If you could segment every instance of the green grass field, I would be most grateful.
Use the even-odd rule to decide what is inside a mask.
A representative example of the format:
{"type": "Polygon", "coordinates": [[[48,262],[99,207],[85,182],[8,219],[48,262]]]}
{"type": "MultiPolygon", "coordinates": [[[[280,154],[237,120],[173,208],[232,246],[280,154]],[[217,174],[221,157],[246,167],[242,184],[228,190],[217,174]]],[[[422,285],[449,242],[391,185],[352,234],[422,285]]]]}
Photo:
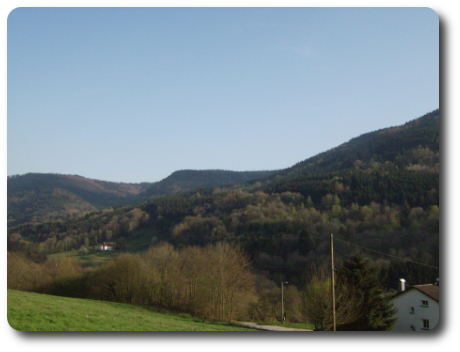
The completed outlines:
{"type": "Polygon", "coordinates": [[[19,331],[254,331],[254,330],[225,323],[215,323],[207,322],[185,315],[166,314],[153,311],[145,307],[111,302],[69,298],[33,293],[8,290],[7,294],[8,304],[7,314],[10,326],[19,331]]]}

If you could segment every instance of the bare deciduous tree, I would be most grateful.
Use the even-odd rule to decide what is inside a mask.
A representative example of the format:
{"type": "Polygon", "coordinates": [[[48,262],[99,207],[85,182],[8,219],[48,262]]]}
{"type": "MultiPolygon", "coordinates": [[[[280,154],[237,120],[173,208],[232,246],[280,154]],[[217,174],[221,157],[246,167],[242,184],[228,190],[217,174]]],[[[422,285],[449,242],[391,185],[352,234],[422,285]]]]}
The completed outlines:
{"type": "Polygon", "coordinates": [[[207,246],[205,250],[208,260],[208,276],[207,285],[210,295],[210,302],[218,319],[225,320],[232,320],[242,309],[246,309],[250,302],[255,299],[254,294],[255,289],[254,278],[249,269],[250,265],[249,260],[240,248],[229,243],[219,242],[219,243],[207,246]]]}
{"type": "MultiPolygon", "coordinates": [[[[309,283],[306,287],[304,305],[306,315],[310,322],[314,324],[317,328],[321,328],[325,330],[331,330],[333,326],[333,317],[331,281],[329,271],[325,266],[315,270],[314,275],[309,283]]],[[[335,308],[337,325],[347,324],[359,318],[362,313],[360,309],[361,301],[358,291],[351,285],[341,280],[335,287],[336,308],[335,308]]]]}

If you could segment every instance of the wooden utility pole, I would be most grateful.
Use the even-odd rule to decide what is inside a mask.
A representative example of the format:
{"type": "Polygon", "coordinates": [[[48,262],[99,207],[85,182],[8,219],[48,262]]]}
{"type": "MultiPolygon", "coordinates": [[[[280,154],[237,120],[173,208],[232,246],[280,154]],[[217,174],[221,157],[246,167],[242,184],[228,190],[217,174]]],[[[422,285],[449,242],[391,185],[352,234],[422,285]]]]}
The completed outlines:
{"type": "Polygon", "coordinates": [[[333,236],[332,232],[330,235],[331,259],[331,281],[332,301],[332,306],[333,326],[333,331],[336,331],[336,313],[335,306],[336,308],[335,295],[335,274],[334,257],[333,236]]]}
{"type": "Polygon", "coordinates": [[[281,289],[282,287],[281,294],[282,292],[281,307],[281,319],[283,326],[285,322],[284,321],[284,283],[282,280],[281,285],[281,289]]]}
{"type": "Polygon", "coordinates": [[[281,281],[281,289],[282,287],[281,294],[282,292],[281,305],[281,320],[284,326],[285,322],[285,318],[284,301],[284,287],[285,283],[287,286],[288,282],[281,281]]]}

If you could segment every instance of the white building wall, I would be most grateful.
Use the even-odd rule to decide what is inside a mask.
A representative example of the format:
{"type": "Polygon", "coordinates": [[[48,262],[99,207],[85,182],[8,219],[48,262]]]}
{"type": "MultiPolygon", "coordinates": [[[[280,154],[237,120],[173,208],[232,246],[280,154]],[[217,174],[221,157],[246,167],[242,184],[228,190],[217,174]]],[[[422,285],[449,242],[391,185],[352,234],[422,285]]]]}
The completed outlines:
{"type": "Polygon", "coordinates": [[[419,291],[415,289],[411,289],[397,296],[393,300],[393,304],[398,311],[395,315],[397,320],[393,329],[395,331],[422,331],[433,330],[437,325],[439,321],[439,303],[419,291]],[[429,327],[424,327],[424,320],[428,320],[429,327]],[[424,305],[422,301],[426,301],[428,305],[424,305]]]}

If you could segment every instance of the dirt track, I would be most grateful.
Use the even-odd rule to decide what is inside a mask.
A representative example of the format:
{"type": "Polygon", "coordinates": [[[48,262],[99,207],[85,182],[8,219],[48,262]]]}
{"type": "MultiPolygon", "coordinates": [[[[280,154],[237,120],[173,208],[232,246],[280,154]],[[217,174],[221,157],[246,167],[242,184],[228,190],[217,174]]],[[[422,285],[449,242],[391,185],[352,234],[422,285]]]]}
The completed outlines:
{"type": "Polygon", "coordinates": [[[260,330],[269,331],[311,331],[313,330],[304,329],[290,328],[279,326],[263,325],[259,325],[255,323],[249,322],[238,322],[238,324],[252,328],[260,330]]]}

